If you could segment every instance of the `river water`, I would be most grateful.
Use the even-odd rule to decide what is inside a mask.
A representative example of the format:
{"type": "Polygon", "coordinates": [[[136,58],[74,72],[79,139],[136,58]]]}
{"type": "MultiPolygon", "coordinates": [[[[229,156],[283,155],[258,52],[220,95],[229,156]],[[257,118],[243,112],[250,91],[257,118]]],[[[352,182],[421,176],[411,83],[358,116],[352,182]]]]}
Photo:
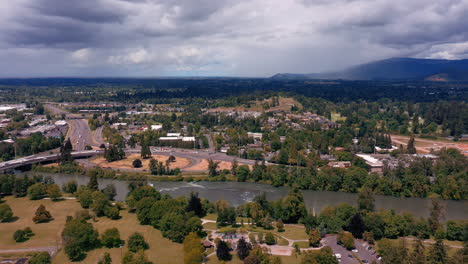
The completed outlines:
{"type": "MultiPolygon", "coordinates": [[[[164,182],[150,181],[153,186],[162,193],[167,193],[174,197],[183,195],[187,196],[192,192],[198,192],[199,196],[207,199],[213,202],[222,199],[228,201],[231,205],[236,206],[252,201],[255,196],[265,192],[268,200],[276,200],[286,196],[289,189],[285,187],[276,188],[270,185],[257,183],[237,182],[198,182],[194,183],[184,182],[164,182]]],[[[409,212],[416,216],[428,217],[431,200],[422,198],[403,198],[377,195],[375,198],[375,204],[377,209],[394,209],[398,212],[409,212]]],[[[302,190],[305,202],[310,211],[318,214],[324,206],[335,205],[342,203],[357,204],[357,194],[338,192],[302,190]]],[[[468,201],[444,201],[446,216],[446,220],[457,219],[468,219],[468,201]]],[[[108,184],[114,184],[116,188],[117,192],[116,200],[123,201],[128,193],[127,182],[113,179],[98,179],[100,188],[104,188],[108,184]]],[[[89,177],[81,175],[53,174],[46,174],[53,177],[55,181],[59,186],[71,180],[75,180],[80,185],[85,185],[89,182],[89,177]]]]}

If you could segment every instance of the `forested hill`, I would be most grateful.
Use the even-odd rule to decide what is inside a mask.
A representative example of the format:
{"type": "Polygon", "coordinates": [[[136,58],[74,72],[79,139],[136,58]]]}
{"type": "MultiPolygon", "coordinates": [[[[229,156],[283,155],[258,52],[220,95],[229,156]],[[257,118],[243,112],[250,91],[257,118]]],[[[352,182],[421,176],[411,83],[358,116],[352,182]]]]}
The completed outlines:
{"type": "Polygon", "coordinates": [[[237,96],[243,94],[278,92],[290,92],[324,99],[336,102],[347,102],[357,100],[365,100],[376,101],[384,98],[403,101],[424,102],[442,100],[451,100],[464,101],[468,100],[468,82],[433,82],[411,81],[346,81],[278,80],[255,78],[200,78],[196,79],[182,78],[68,78],[37,78],[35,79],[0,79],[0,102],[13,101],[19,100],[23,97],[42,97],[47,100],[64,101],[87,101],[102,100],[136,102],[147,100],[160,102],[170,98],[194,98],[198,97],[211,98],[218,98],[226,96],[237,96]],[[76,93],[77,89],[81,93],[76,93]]]}
{"type": "Polygon", "coordinates": [[[460,60],[421,59],[411,58],[392,58],[368,63],[351,67],[341,71],[321,73],[303,74],[296,74],[284,73],[273,75],[272,79],[290,80],[317,79],[337,79],[360,80],[409,80],[448,81],[468,81],[468,59],[460,60]]]}

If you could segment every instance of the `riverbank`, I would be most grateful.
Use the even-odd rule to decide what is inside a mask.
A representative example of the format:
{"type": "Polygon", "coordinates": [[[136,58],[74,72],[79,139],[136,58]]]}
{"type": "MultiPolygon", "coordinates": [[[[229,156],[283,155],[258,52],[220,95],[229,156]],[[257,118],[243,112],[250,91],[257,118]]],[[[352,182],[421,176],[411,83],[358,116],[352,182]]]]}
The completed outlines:
{"type": "MultiPolygon", "coordinates": [[[[161,192],[169,194],[174,197],[181,196],[189,196],[191,192],[197,192],[200,196],[213,202],[219,200],[227,200],[232,206],[237,206],[251,201],[258,195],[265,193],[268,200],[276,200],[287,195],[290,187],[274,187],[268,184],[263,183],[243,182],[232,181],[228,180],[224,181],[185,181],[183,179],[176,181],[158,181],[149,179],[148,183],[161,192]]],[[[431,204],[431,199],[398,197],[375,195],[376,210],[383,209],[389,210],[393,209],[401,213],[408,212],[418,217],[428,217],[431,204]]],[[[353,193],[324,191],[302,190],[305,202],[309,211],[314,214],[318,214],[326,206],[332,206],[344,203],[348,203],[352,205],[356,205],[357,199],[357,194],[353,193]]],[[[468,219],[468,201],[459,201],[443,200],[446,213],[446,220],[468,219]]],[[[114,178],[99,178],[99,188],[104,188],[109,184],[113,184],[116,188],[117,195],[116,200],[124,201],[128,192],[127,181],[123,178],[119,179],[119,175],[114,178]]],[[[80,185],[86,185],[89,180],[88,176],[81,174],[41,173],[29,173],[29,175],[37,174],[52,177],[56,183],[60,186],[74,179],[80,185]]],[[[151,176],[159,179],[161,176],[151,176]]]]}

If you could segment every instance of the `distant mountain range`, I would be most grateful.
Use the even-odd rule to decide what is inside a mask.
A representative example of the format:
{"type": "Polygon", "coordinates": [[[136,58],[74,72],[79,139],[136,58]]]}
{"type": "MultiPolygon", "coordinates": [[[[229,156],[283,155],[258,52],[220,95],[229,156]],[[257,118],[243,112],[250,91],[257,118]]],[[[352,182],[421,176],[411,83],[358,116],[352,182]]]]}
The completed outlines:
{"type": "Polygon", "coordinates": [[[271,79],[282,80],[295,80],[318,79],[337,79],[360,80],[416,80],[439,81],[468,81],[468,59],[460,60],[427,59],[405,58],[391,58],[350,67],[341,71],[333,72],[303,74],[281,73],[271,76],[271,79]]]}

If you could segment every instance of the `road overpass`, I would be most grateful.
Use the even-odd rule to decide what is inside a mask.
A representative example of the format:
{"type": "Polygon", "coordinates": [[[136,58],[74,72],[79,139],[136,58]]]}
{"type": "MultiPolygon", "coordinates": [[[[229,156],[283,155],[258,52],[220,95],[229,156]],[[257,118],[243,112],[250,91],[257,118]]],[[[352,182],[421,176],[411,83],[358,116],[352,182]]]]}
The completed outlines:
{"type": "MultiPolygon", "coordinates": [[[[23,166],[29,165],[46,162],[53,162],[58,161],[60,157],[60,153],[56,153],[52,154],[41,154],[24,157],[17,159],[0,163],[0,172],[7,172],[23,166]]],[[[87,150],[85,151],[75,151],[71,153],[72,157],[77,159],[80,158],[86,158],[104,153],[102,150],[87,150]]]]}

